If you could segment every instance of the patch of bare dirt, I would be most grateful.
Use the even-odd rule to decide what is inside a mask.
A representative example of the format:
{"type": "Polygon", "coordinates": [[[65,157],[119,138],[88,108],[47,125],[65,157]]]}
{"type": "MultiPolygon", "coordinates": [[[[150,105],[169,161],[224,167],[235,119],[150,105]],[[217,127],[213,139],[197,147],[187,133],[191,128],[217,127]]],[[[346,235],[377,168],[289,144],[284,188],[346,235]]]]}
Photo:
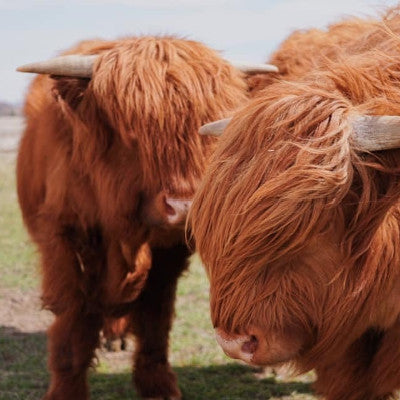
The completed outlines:
{"type": "Polygon", "coordinates": [[[45,331],[52,321],[53,318],[51,313],[41,308],[41,304],[39,296],[36,291],[24,291],[17,289],[0,289],[0,326],[5,326],[13,328],[19,331],[29,333],[45,331]]]}
{"type": "MultiPolygon", "coordinates": [[[[42,309],[39,293],[33,290],[25,291],[18,289],[0,289],[0,326],[19,333],[30,333],[45,332],[52,322],[54,318],[51,312],[42,309]]],[[[119,371],[128,367],[132,364],[133,352],[134,347],[132,338],[128,338],[125,351],[109,351],[103,346],[97,350],[96,355],[100,361],[106,363],[108,372],[119,371]]]]}

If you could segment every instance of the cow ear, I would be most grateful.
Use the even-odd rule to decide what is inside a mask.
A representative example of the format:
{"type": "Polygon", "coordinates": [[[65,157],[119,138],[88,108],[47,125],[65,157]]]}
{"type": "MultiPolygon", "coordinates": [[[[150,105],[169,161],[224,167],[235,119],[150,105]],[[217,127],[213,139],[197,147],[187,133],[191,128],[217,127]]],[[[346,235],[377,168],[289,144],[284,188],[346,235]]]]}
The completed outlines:
{"type": "Polygon", "coordinates": [[[90,78],[76,78],[70,77],[50,76],[54,82],[52,92],[54,96],[57,101],[62,101],[68,105],[70,109],[75,111],[81,102],[85,95],[87,89],[90,82],[90,78]]]}

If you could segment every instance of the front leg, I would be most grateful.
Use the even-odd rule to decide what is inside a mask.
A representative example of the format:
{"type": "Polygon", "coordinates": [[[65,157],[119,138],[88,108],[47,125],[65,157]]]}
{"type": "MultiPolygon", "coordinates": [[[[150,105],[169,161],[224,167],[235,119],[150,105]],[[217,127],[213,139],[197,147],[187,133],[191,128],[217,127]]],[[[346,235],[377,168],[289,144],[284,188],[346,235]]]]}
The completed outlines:
{"type": "Polygon", "coordinates": [[[394,394],[400,387],[400,317],[394,324],[394,325],[382,332],[382,338],[380,346],[377,352],[370,369],[370,379],[376,399],[383,400],[387,400],[395,398],[394,394]]]}
{"type": "Polygon", "coordinates": [[[78,254],[70,239],[65,239],[63,235],[54,234],[51,238],[42,242],[40,246],[43,272],[42,295],[43,305],[55,314],[55,320],[48,332],[48,344],[49,356],[48,365],[51,376],[50,386],[44,400],[85,400],[89,398],[86,374],[94,355],[94,351],[99,341],[99,333],[102,323],[102,317],[97,306],[86,300],[90,296],[88,292],[93,293],[96,280],[91,274],[96,267],[101,268],[101,260],[96,261],[94,254],[100,253],[100,246],[94,246],[95,251],[78,254]]]}
{"type": "Polygon", "coordinates": [[[55,321],[49,330],[48,335],[48,347],[50,354],[48,363],[51,374],[51,383],[48,392],[43,400],[85,400],[89,398],[87,382],[87,370],[94,356],[94,351],[98,344],[99,333],[102,323],[101,316],[87,313],[74,306],[71,309],[57,316],[55,321]]]}
{"type": "Polygon", "coordinates": [[[152,248],[152,265],[145,288],[137,300],[132,316],[133,328],[137,339],[134,361],[134,381],[139,395],[144,398],[162,400],[162,399],[175,400],[181,399],[181,393],[178,387],[176,376],[168,363],[168,339],[174,313],[174,305],[177,280],[187,266],[190,253],[186,246],[182,244],[167,249],[159,248],[152,248]]]}

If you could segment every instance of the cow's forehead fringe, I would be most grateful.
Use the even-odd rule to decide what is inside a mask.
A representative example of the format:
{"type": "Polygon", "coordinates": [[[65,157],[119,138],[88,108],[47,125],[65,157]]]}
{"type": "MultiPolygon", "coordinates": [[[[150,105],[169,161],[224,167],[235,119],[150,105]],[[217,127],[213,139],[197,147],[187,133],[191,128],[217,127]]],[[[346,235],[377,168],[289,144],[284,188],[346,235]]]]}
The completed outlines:
{"type": "Polygon", "coordinates": [[[244,103],[247,97],[247,88],[241,74],[236,70],[217,53],[198,42],[169,37],[148,37],[129,38],[111,42],[95,41],[83,42],[68,53],[78,52],[88,54],[100,54],[89,87],[92,95],[88,101],[95,101],[100,109],[106,114],[111,125],[121,136],[126,143],[133,141],[137,142],[141,160],[143,180],[149,182],[161,181],[160,185],[168,189],[187,191],[191,193],[203,173],[205,162],[211,152],[215,139],[198,136],[198,129],[202,124],[228,115],[244,103]],[[177,188],[185,179],[187,188],[177,188]]]}
{"type": "Polygon", "coordinates": [[[214,51],[197,42],[168,38],[142,37],[134,39],[122,41],[103,54],[95,68],[92,87],[105,107],[115,102],[121,114],[121,118],[128,119],[134,128],[142,121],[157,120],[160,129],[166,128],[166,123],[172,119],[174,129],[182,129],[180,120],[209,118],[230,108],[234,110],[243,98],[244,83],[239,73],[214,51]],[[238,93],[240,98],[235,100],[238,93]]]}
{"type": "MultiPolygon", "coordinates": [[[[198,42],[169,38],[142,37],[123,41],[103,55],[95,70],[92,87],[103,108],[112,111],[109,117],[122,135],[137,140],[143,159],[143,165],[149,167],[144,171],[150,181],[156,176],[164,178],[163,186],[176,186],[172,181],[174,174],[176,182],[181,182],[187,176],[189,171],[192,178],[197,181],[202,174],[205,161],[211,150],[212,139],[198,137],[198,128],[205,122],[227,115],[245,101],[246,89],[240,74],[216,53],[198,42]]],[[[189,186],[194,186],[194,182],[190,182],[189,186]]]]}

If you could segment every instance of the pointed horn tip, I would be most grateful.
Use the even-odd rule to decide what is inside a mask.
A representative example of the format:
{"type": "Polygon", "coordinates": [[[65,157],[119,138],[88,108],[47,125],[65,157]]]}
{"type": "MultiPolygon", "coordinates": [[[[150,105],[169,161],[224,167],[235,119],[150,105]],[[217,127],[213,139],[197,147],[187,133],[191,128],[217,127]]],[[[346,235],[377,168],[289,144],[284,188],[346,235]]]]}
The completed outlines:
{"type": "Polygon", "coordinates": [[[273,73],[279,73],[279,68],[276,66],[272,64],[247,63],[240,62],[238,63],[235,62],[231,64],[236,68],[242,72],[246,74],[259,74],[275,72],[273,73]]]}
{"type": "Polygon", "coordinates": [[[276,66],[272,64],[265,64],[264,71],[269,72],[274,72],[279,73],[279,68],[276,66]]]}
{"type": "Polygon", "coordinates": [[[53,58],[48,60],[23,65],[15,69],[19,72],[25,72],[41,74],[56,75],[68,77],[87,78],[91,78],[93,69],[94,62],[98,56],[96,55],[91,55],[71,54],[53,58]]]}
{"type": "Polygon", "coordinates": [[[205,135],[214,136],[216,137],[221,136],[225,129],[227,125],[228,125],[232,118],[224,118],[226,119],[219,120],[212,122],[206,124],[200,127],[198,131],[200,135],[205,135]]]}
{"type": "Polygon", "coordinates": [[[204,135],[205,136],[210,134],[211,132],[210,133],[210,128],[208,124],[204,124],[206,125],[201,126],[198,131],[198,132],[200,135],[204,135]]]}
{"type": "Polygon", "coordinates": [[[17,73],[18,72],[31,72],[30,67],[29,69],[29,65],[23,65],[16,68],[17,73]]]}
{"type": "Polygon", "coordinates": [[[43,72],[43,68],[38,67],[38,65],[36,65],[40,63],[35,63],[31,64],[25,64],[16,68],[17,73],[18,72],[29,73],[37,73],[39,74],[46,73],[48,72],[43,72]]]}

